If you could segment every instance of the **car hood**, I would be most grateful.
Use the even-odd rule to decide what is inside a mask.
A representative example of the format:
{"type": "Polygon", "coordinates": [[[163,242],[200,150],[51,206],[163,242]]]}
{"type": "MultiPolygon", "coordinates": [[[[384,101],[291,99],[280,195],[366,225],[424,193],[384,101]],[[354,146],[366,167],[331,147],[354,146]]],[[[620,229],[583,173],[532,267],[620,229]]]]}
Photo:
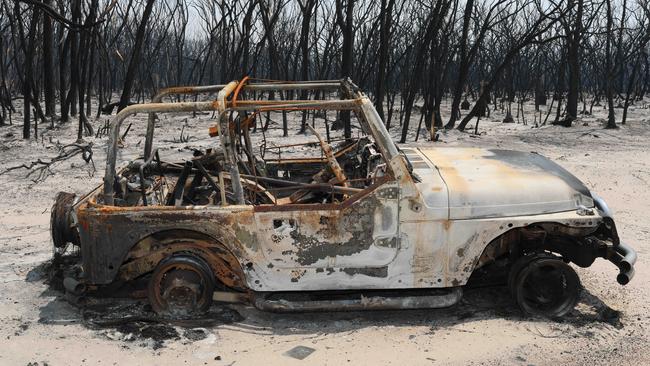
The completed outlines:
{"type": "Polygon", "coordinates": [[[516,151],[492,149],[462,148],[421,148],[418,152],[435,167],[448,188],[449,215],[450,219],[484,218],[542,214],[574,210],[582,206],[592,208],[594,204],[589,190],[579,179],[557,164],[539,154],[516,151]]]}

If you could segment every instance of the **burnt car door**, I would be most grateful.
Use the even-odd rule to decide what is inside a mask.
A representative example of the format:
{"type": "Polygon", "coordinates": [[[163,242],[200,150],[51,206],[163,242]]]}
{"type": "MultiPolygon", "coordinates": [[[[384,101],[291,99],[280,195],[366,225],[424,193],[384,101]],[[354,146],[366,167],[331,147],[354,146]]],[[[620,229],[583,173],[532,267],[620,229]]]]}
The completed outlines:
{"type": "Polygon", "coordinates": [[[383,183],[376,184],[340,203],[326,204],[303,204],[269,205],[256,207],[255,219],[261,248],[268,263],[266,268],[277,275],[288,274],[292,283],[300,282],[303,276],[312,274],[316,277],[325,277],[335,272],[344,273],[351,277],[358,274],[370,277],[385,276],[388,264],[394,260],[399,250],[399,189],[396,181],[385,179],[383,183]]]}

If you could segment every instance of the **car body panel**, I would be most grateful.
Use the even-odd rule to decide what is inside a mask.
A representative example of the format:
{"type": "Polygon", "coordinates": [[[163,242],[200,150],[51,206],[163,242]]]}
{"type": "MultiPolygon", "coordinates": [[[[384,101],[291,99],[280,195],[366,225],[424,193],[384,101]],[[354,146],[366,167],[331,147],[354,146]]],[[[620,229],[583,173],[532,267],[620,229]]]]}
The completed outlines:
{"type": "Polygon", "coordinates": [[[397,188],[396,183],[390,183],[349,205],[327,210],[305,209],[270,211],[249,206],[197,206],[182,208],[137,207],[117,208],[85,202],[77,207],[77,220],[82,242],[82,251],[87,262],[85,274],[92,283],[110,283],[118,273],[118,266],[134,244],[158,232],[174,230],[197,230],[222,243],[239,261],[244,275],[245,287],[259,291],[297,291],[375,289],[440,288],[465,285],[484,249],[490,241],[507,231],[537,222],[549,222],[578,227],[597,227],[602,220],[597,216],[584,217],[573,211],[551,214],[482,219],[450,220],[443,204],[447,189],[431,190],[432,194],[440,194],[439,205],[430,205],[437,200],[429,197],[429,206],[421,196],[405,198],[399,188],[399,227],[394,220],[381,220],[387,209],[394,215],[396,199],[390,197],[380,200],[374,196],[383,190],[397,188]],[[322,217],[332,218],[347,212],[349,217],[360,219],[349,221],[344,220],[329,228],[322,217]],[[414,210],[414,202],[423,204],[419,210],[414,210]],[[280,220],[280,227],[274,227],[273,220],[280,220]],[[290,235],[300,227],[301,235],[290,235]],[[288,238],[273,238],[287,233],[288,238]],[[336,241],[331,235],[339,235],[336,241]],[[104,260],[98,265],[99,257],[104,260]]]}
{"type": "Polygon", "coordinates": [[[467,148],[436,148],[418,149],[439,171],[449,190],[449,207],[450,219],[469,219],[553,213],[574,210],[583,207],[592,208],[594,204],[588,189],[575,177],[557,164],[538,154],[506,150],[467,148]]]}

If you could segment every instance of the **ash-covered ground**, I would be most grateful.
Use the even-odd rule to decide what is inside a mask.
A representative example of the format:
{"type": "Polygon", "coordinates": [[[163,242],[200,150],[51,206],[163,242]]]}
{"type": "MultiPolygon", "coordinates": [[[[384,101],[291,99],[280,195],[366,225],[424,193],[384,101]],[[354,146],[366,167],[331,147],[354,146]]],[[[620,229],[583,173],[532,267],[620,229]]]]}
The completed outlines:
{"type": "MultiPolygon", "coordinates": [[[[281,315],[260,312],[250,307],[237,305],[214,310],[203,319],[193,322],[160,322],[153,318],[145,302],[135,300],[91,299],[83,306],[73,306],[56,287],[45,282],[45,274],[52,249],[49,231],[50,207],[58,190],[83,194],[102,182],[107,137],[85,139],[93,144],[93,164],[86,163],[80,155],[52,165],[44,181],[36,183],[24,168],[0,175],[0,344],[0,364],[13,365],[155,364],[159,365],[202,364],[215,365],[381,364],[446,365],[641,365],[650,363],[649,307],[650,275],[648,252],[650,245],[650,220],[647,212],[650,205],[650,110],[640,102],[630,108],[627,124],[616,130],[603,130],[606,111],[594,106],[594,115],[585,115],[571,128],[548,126],[534,128],[532,106],[527,106],[526,123],[502,124],[503,113],[497,111],[479,123],[479,136],[455,131],[441,132],[439,142],[426,142],[426,132],[417,145],[493,147],[538,152],[561,164],[601,195],[613,209],[621,237],[636,249],[639,255],[634,280],[624,288],[616,283],[616,267],[601,259],[588,269],[578,269],[585,290],[578,308],[561,321],[522,318],[503,287],[490,287],[467,290],[461,305],[441,310],[389,311],[281,315]]],[[[15,125],[0,127],[0,171],[40,159],[47,160],[59,154],[57,146],[75,142],[77,123],[62,124],[51,130],[40,127],[38,141],[21,140],[21,114],[14,114],[15,125]]],[[[189,157],[194,149],[217,145],[217,141],[207,136],[207,128],[215,122],[210,114],[196,115],[160,116],[155,144],[165,156],[189,157]]],[[[138,115],[124,124],[133,123],[118,159],[124,163],[142,153],[146,115],[138,115]]],[[[315,138],[296,134],[299,118],[289,120],[292,127],[289,137],[279,139],[281,121],[278,117],[265,137],[282,145],[315,138]]],[[[107,115],[93,122],[96,129],[104,125],[107,115]]],[[[258,147],[262,140],[261,132],[253,135],[258,147]]],[[[416,114],[410,124],[416,126],[420,116],[416,114]]]]}

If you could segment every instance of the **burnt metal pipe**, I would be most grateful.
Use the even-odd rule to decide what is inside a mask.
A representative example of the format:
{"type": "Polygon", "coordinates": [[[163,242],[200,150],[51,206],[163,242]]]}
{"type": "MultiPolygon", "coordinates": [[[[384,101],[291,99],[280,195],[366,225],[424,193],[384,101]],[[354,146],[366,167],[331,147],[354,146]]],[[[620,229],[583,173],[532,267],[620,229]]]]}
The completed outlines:
{"type": "Polygon", "coordinates": [[[636,263],[637,257],[636,251],[626,244],[621,241],[618,246],[614,246],[614,249],[620,258],[618,265],[620,272],[617,277],[617,281],[622,285],[626,285],[633,277],[635,273],[634,264],[636,263]]]}
{"type": "Polygon", "coordinates": [[[335,192],[350,194],[355,194],[364,190],[359,188],[336,186],[331,184],[325,183],[317,183],[315,184],[311,183],[293,182],[279,179],[271,178],[260,176],[255,176],[251,175],[241,174],[241,177],[252,180],[257,180],[264,181],[280,186],[284,187],[303,188],[322,188],[327,190],[331,190],[335,192]]]}
{"type": "MultiPolygon", "coordinates": [[[[320,90],[335,89],[341,86],[341,80],[326,80],[322,81],[301,81],[282,83],[252,83],[242,86],[246,90],[300,90],[305,89],[320,90]]],[[[210,93],[218,92],[226,86],[226,84],[218,84],[216,85],[192,86],[180,86],[164,88],[157,93],[152,99],[151,103],[161,103],[163,98],[170,95],[180,95],[210,93]]],[[[148,115],[144,154],[145,160],[150,156],[152,149],[156,113],[151,111],[148,115]]]]}
{"type": "Polygon", "coordinates": [[[630,282],[630,280],[634,277],[635,271],[633,267],[629,270],[624,272],[620,272],[617,276],[617,282],[622,285],[625,285],[630,282]]]}
{"type": "Polygon", "coordinates": [[[70,277],[66,277],[63,281],[64,288],[69,292],[73,294],[78,296],[81,295],[86,292],[86,285],[80,282],[75,279],[70,277]]]}
{"type": "Polygon", "coordinates": [[[229,121],[226,102],[226,98],[236,89],[239,83],[235,81],[228,83],[218,94],[216,102],[217,111],[220,113],[219,120],[219,126],[220,132],[219,136],[222,148],[225,156],[225,160],[228,166],[231,177],[231,183],[232,189],[236,203],[240,205],[245,204],[243,188],[241,182],[235,154],[234,151],[234,145],[231,139],[231,132],[229,126],[229,121]]]}
{"type": "Polygon", "coordinates": [[[301,82],[301,81],[281,83],[249,83],[243,88],[246,90],[265,91],[276,90],[336,90],[342,87],[340,79],[335,81],[327,82],[318,81],[312,82],[301,82]]]}
{"type": "Polygon", "coordinates": [[[178,207],[182,204],[183,198],[183,194],[186,182],[191,172],[193,165],[192,161],[186,161],[183,169],[177,180],[176,184],[173,192],[168,199],[166,203],[167,206],[173,205],[178,207]]]}
{"type": "MultiPolygon", "coordinates": [[[[221,84],[217,85],[195,86],[187,86],[171,87],[160,90],[152,99],[151,103],[160,103],[165,96],[176,94],[195,94],[217,92],[223,88],[226,84],[221,84]]],[[[145,141],[144,157],[146,161],[150,157],[153,143],[153,137],[155,126],[155,112],[150,112],[148,115],[147,127],[145,141]]]]}
{"type": "Polygon", "coordinates": [[[614,246],[616,251],[624,257],[621,261],[621,266],[626,270],[633,269],[634,264],[635,264],[637,259],[637,255],[636,251],[626,244],[621,241],[618,246],[614,246]]]}
{"type": "Polygon", "coordinates": [[[619,245],[613,246],[609,246],[607,250],[607,259],[619,268],[619,273],[617,276],[617,282],[622,285],[627,285],[634,276],[635,272],[634,267],[637,257],[636,251],[624,243],[621,242],[619,245]]]}

